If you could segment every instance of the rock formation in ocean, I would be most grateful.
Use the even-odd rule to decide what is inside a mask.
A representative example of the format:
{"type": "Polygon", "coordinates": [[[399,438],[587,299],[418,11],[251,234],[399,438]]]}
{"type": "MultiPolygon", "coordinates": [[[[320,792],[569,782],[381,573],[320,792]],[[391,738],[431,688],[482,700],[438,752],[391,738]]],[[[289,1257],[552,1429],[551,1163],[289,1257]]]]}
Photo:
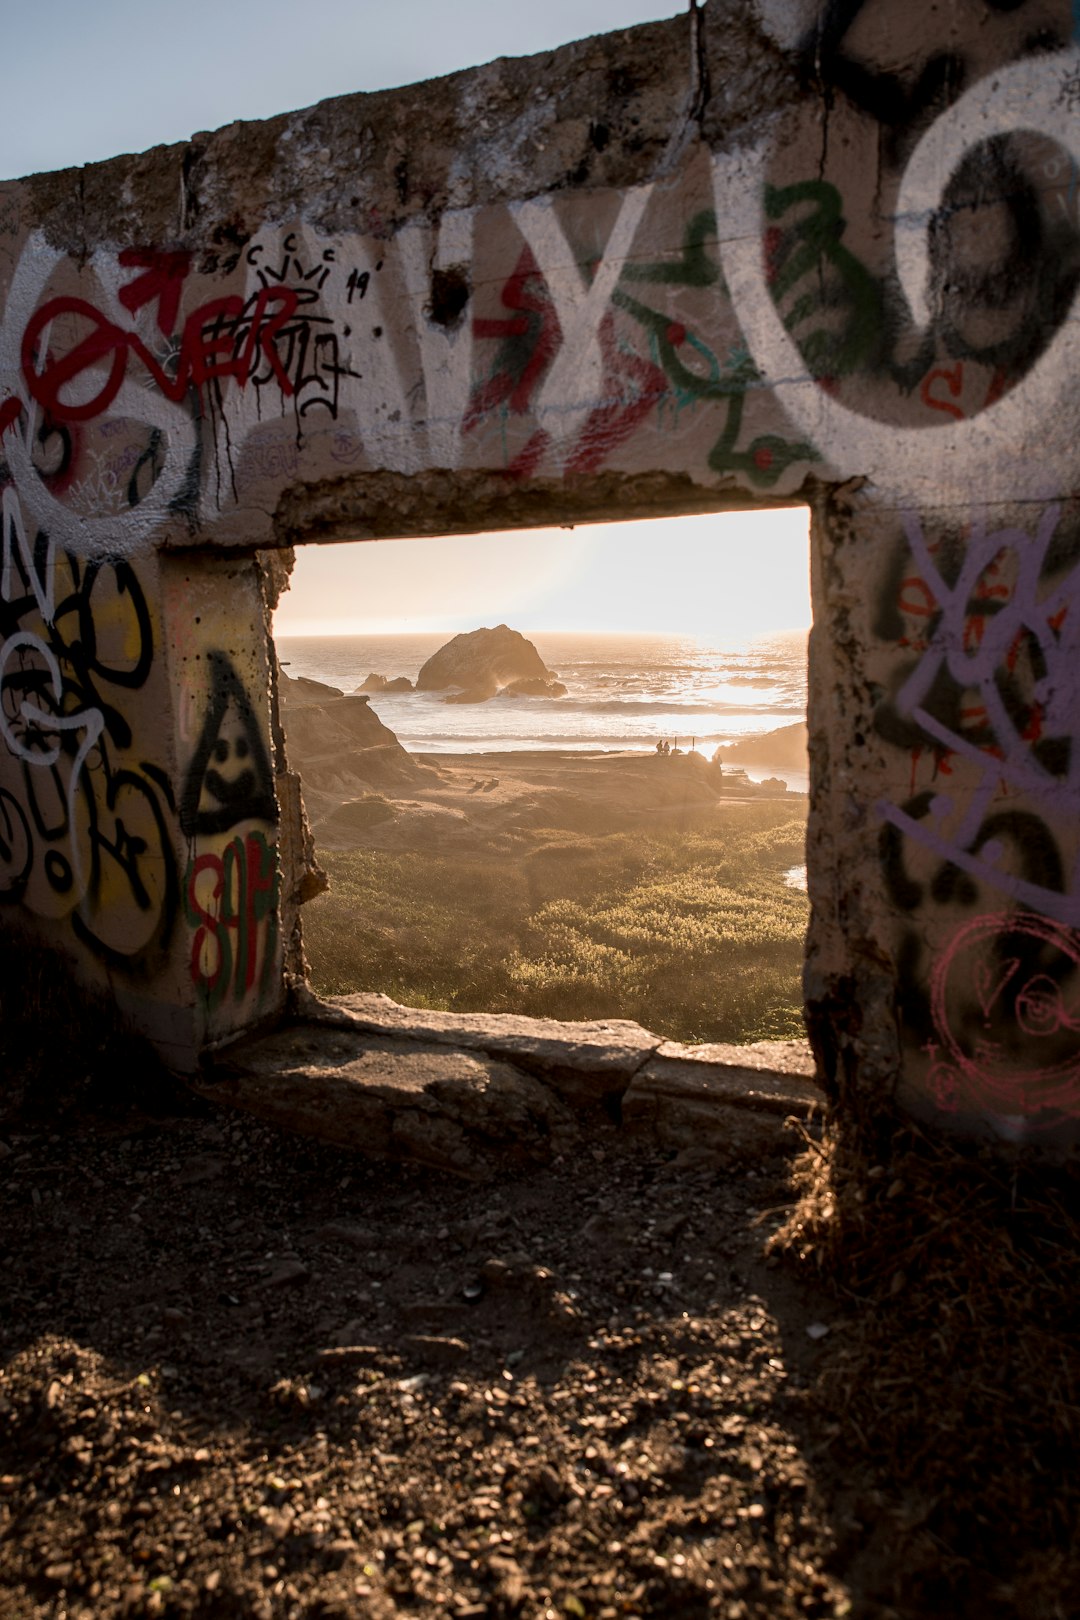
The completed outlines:
{"type": "Polygon", "coordinates": [[[414,691],[413,682],[404,676],[389,678],[380,673],[370,672],[362,683],[355,690],[357,694],[395,694],[414,691]]]}
{"type": "Polygon", "coordinates": [[[416,683],[416,691],[443,691],[460,687],[447,701],[458,702],[482,702],[518,682],[540,683],[544,689],[536,695],[562,696],[566,690],[555,691],[554,673],[547,668],[533,644],[520,633],[503,624],[493,628],[483,628],[456,636],[437,651],[421,668],[416,683]]]}

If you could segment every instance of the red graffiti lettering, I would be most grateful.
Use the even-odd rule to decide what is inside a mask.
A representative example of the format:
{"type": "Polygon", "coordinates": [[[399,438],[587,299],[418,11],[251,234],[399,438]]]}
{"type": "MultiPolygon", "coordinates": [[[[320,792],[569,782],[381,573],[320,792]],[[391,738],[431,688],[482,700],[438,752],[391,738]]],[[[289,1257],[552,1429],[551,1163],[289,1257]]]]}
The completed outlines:
{"type": "Polygon", "coordinates": [[[183,285],[191,267],[191,254],[185,251],[173,252],[130,248],[122,251],[117,258],[121,266],[139,268],[144,272],[119,290],[119,300],[126,309],[133,314],[146,304],[157,302],[157,326],[164,336],[169,336],[175,327],[183,285]]]}
{"type": "Polygon", "coordinates": [[[965,413],[962,408],[932,393],[933,384],[940,379],[945,383],[949,394],[954,398],[959,398],[963,384],[963,362],[959,361],[952,367],[935,367],[923,379],[920,389],[921,398],[928,407],[945,413],[958,420],[965,420],[965,413]]]}
{"type": "Polygon", "coordinates": [[[900,610],[915,617],[930,617],[937,609],[936,599],[926,582],[920,576],[910,576],[902,581],[898,598],[898,603],[900,610]]]}
{"type": "Polygon", "coordinates": [[[462,432],[467,433],[494,408],[505,405],[512,414],[524,414],[530,409],[537,386],[550,365],[562,341],[561,327],[553,302],[530,249],[525,246],[501,294],[502,305],[515,313],[508,318],[475,318],[472,328],[477,339],[501,339],[492,376],[475,391],[463,421],[462,432]]]}
{"type": "Polygon", "coordinates": [[[999,367],[993,373],[984,403],[984,409],[996,403],[1006,392],[1008,385],[1008,378],[1005,370],[999,367]]]}
{"type": "Polygon", "coordinates": [[[295,389],[278,354],[275,341],[277,335],[286,325],[296,311],[300,301],[299,294],[295,289],[280,287],[262,287],[257,295],[251,328],[244,351],[244,380],[250,375],[256,349],[260,350],[275,376],[282,391],[287,396],[291,396],[295,389]],[[267,308],[273,301],[280,306],[274,314],[266,317],[267,308]]]}
{"type": "Polygon", "coordinates": [[[549,450],[551,442],[549,433],[539,428],[530,438],[514,458],[507,464],[506,471],[511,478],[527,478],[533,474],[549,450]]]}
{"type": "MultiPolygon", "coordinates": [[[[255,296],[250,316],[239,294],[211,300],[195,309],[185,320],[175,376],[168,374],[135,332],[125,331],[85,300],[65,297],[54,298],[37,310],[24,331],[21,354],[22,370],[32,397],[57,422],[87,421],[103,413],[113,403],[125,380],[129,353],[134,354],[165,398],[180,404],[190,387],[201,388],[211,380],[233,378],[242,389],[251,377],[256,358],[261,352],[285,396],[293,394],[293,385],[277,353],[274,338],[295,312],[300,298],[294,288],[264,287],[255,296]],[[58,359],[39,352],[39,343],[53,322],[64,315],[89,324],[92,329],[58,359]],[[110,360],[108,375],[92,397],[81,402],[63,398],[61,393],[106,359],[110,360]]],[[[170,317],[172,292],[164,309],[159,302],[158,324],[170,317]]],[[[144,288],[135,302],[136,306],[156,295],[144,288]]],[[[123,291],[133,292],[145,278],[140,278],[123,291]]]]}
{"type": "Polygon", "coordinates": [[[190,958],[191,979],[212,1008],[230,996],[239,1003],[257,986],[266,983],[273,967],[276,947],[278,875],[275,851],[261,831],[235,837],[221,855],[207,852],[197,857],[189,868],[185,895],[189,920],[195,925],[190,958]]]}
{"type": "Polygon", "coordinates": [[[61,297],[50,301],[34,314],[24,332],[21,353],[22,368],[32,396],[41,407],[57,420],[76,421],[88,420],[106,410],[121,388],[126,368],[128,336],[85,300],[61,297]],[[92,331],[59,359],[51,360],[48,355],[38,356],[38,341],[53,321],[67,314],[90,323],[92,331]],[[94,396],[81,404],[63,404],[60,398],[61,389],[111,354],[112,361],[108,377],[94,396]],[[35,360],[40,360],[41,370],[36,369],[35,360]]]}
{"type": "Polygon", "coordinates": [[[567,477],[595,471],[612,451],[630,436],[666,394],[668,385],[664,372],[650,361],[618,347],[612,313],[608,310],[601,321],[598,334],[604,366],[603,401],[590,412],[567,464],[567,477]]]}
{"type": "Polygon", "coordinates": [[[200,923],[192,940],[191,963],[191,979],[213,1001],[219,999],[218,991],[232,976],[232,954],[227,921],[220,916],[220,905],[225,885],[223,861],[213,854],[204,854],[196,859],[189,870],[186,896],[190,915],[200,923]],[[215,882],[205,905],[199,900],[199,879],[205,871],[212,874],[215,882]]]}
{"type": "Polygon", "coordinates": [[[237,296],[227,296],[212,301],[196,310],[185,322],[182,353],[191,384],[198,389],[213,379],[233,377],[242,384],[242,358],[234,353],[233,335],[225,323],[235,320],[242,313],[243,301],[237,296]]]}

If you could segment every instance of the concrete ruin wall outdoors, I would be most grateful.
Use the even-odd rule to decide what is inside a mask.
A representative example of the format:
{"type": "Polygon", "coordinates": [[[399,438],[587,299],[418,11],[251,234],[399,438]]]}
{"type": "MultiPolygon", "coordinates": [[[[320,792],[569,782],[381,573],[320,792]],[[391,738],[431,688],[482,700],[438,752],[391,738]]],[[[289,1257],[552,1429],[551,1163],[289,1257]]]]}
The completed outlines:
{"type": "Polygon", "coordinates": [[[106,988],[177,1066],[280,1013],[300,964],[296,923],[307,861],[296,780],[285,771],[267,626],[284,550],[301,541],[404,536],[808,500],[814,513],[807,1017],[827,1077],[852,1111],[893,1095],[923,1117],[1023,1138],[1067,1140],[1080,1113],[1080,807],[1077,435],[1080,71],[1069,0],[731,0],[690,15],[391,93],[351,97],[135,157],[0,186],[0,403],[3,552],[0,574],[0,877],[9,922],[62,947],[85,980],[106,988]]]}

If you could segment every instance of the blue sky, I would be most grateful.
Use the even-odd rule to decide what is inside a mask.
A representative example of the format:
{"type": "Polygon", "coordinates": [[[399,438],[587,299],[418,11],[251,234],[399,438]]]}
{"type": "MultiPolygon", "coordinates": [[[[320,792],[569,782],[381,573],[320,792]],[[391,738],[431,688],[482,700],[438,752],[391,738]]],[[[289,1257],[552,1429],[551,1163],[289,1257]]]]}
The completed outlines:
{"type": "Polygon", "coordinates": [[[3,117],[0,121],[0,178],[14,178],[179,141],[238,119],[260,119],[337,95],[414,83],[507,55],[527,55],[579,38],[687,11],[686,0],[462,0],[324,0],[305,5],[287,0],[190,0],[172,7],[155,0],[56,0],[28,5],[24,0],[4,7],[2,42],[4,69],[3,117]]]}

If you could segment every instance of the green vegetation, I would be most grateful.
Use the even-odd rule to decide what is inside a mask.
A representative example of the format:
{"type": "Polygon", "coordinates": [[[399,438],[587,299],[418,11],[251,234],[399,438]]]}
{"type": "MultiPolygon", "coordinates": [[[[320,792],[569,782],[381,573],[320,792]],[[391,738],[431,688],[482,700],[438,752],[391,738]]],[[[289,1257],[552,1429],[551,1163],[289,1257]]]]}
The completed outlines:
{"type": "Polygon", "coordinates": [[[785,885],[782,872],[803,860],[805,823],[786,803],[728,805],[722,819],[691,831],[588,836],[556,831],[520,860],[502,853],[471,859],[428,853],[360,850],[322,855],[333,889],[304,910],[305,938],[314,986],[324,995],[375,988],[408,1005],[466,1011],[511,1011],[567,1019],[630,1017],[668,1038],[697,1042],[796,1037],[803,1033],[800,980],[808,906],[806,895],[785,885]]]}

